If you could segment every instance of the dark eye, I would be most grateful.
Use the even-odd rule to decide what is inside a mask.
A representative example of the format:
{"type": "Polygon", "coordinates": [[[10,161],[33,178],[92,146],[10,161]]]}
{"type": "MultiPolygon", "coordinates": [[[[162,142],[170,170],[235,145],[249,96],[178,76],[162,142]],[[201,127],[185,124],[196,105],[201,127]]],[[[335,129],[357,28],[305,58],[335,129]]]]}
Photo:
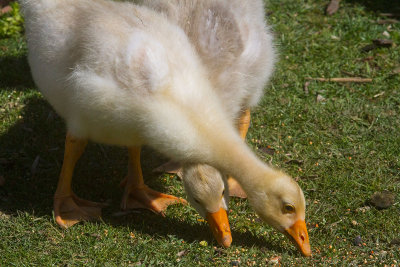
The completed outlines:
{"type": "Polygon", "coordinates": [[[225,188],[222,193],[222,196],[224,196],[225,190],[225,188]]]}
{"type": "Polygon", "coordinates": [[[295,212],[295,207],[293,205],[289,204],[285,204],[283,208],[284,213],[291,213],[295,212]]]}

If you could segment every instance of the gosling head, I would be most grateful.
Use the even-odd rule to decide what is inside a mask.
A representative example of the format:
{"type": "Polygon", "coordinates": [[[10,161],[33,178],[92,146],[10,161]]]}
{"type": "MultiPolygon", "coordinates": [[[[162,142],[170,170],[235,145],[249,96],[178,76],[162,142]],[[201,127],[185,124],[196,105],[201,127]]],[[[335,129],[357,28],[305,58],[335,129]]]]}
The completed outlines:
{"type": "Polygon", "coordinates": [[[225,181],[219,171],[212,167],[207,165],[189,165],[183,167],[183,182],[188,200],[201,216],[206,219],[211,229],[214,236],[220,245],[227,247],[231,246],[232,238],[227,215],[229,195],[225,181]]]}
{"type": "Polygon", "coordinates": [[[305,199],[302,191],[296,182],[291,178],[285,174],[280,172],[272,179],[267,179],[263,180],[263,183],[259,184],[256,189],[250,190],[255,193],[248,194],[249,201],[259,216],[266,222],[290,238],[297,246],[304,256],[311,256],[311,251],[308,234],[305,221],[305,199]]]}

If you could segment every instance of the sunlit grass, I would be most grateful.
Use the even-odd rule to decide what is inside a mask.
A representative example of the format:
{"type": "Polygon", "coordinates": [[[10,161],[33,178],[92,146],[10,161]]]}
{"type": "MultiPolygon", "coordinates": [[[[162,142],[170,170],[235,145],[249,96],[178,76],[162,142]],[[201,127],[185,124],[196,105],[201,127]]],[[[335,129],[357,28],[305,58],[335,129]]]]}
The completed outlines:
{"type": "MultiPolygon", "coordinates": [[[[395,5],[382,5],[373,1],[343,1],[337,14],[329,17],[324,14],[325,1],[270,0],[267,9],[280,57],[275,73],[258,108],[252,110],[252,123],[247,140],[260,157],[290,173],[302,185],[307,201],[307,219],[311,243],[314,253],[312,258],[303,258],[286,238],[260,222],[244,200],[232,200],[230,218],[233,235],[232,248],[219,249],[205,224],[190,206],[174,206],[169,208],[165,218],[143,211],[124,216],[114,216],[119,207],[121,191],[118,185],[126,173],[126,150],[91,143],[77,166],[74,181],[74,189],[78,195],[96,201],[107,201],[111,204],[103,211],[103,221],[77,225],[67,230],[60,230],[52,219],[52,199],[62,161],[65,126],[38,92],[31,79],[26,59],[26,46],[23,38],[0,39],[0,175],[7,181],[0,189],[0,266],[96,265],[125,266],[146,265],[196,266],[223,265],[262,265],[273,256],[280,256],[284,267],[294,263],[307,265],[360,264],[398,264],[400,257],[400,247],[389,243],[400,236],[399,228],[400,158],[400,74],[396,71],[400,66],[400,23],[378,24],[376,20],[384,18],[379,13],[395,12],[395,5]],[[387,210],[377,210],[366,203],[373,193],[382,190],[389,190],[397,196],[396,203],[387,210]],[[329,78],[350,76],[372,78],[373,82],[364,84],[317,82],[306,79],[322,77],[329,78]],[[390,38],[397,45],[390,48],[381,48],[365,53],[360,50],[375,39],[390,38]],[[362,240],[360,246],[354,246],[354,240],[359,235],[362,240]],[[317,101],[317,95],[323,96],[323,101],[317,101]]],[[[155,189],[184,197],[182,185],[175,176],[153,174],[151,170],[166,159],[146,148],[142,156],[144,173],[147,183],[155,189]]]]}

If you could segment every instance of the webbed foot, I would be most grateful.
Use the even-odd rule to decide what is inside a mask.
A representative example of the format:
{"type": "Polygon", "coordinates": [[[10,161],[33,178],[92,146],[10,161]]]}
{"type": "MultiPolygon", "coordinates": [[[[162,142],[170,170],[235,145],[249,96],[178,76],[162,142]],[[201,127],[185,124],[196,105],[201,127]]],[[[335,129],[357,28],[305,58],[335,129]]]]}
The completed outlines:
{"type": "Polygon", "coordinates": [[[187,204],[186,200],[170,195],[161,193],[154,190],[145,185],[142,185],[138,187],[131,187],[128,191],[128,193],[125,193],[122,200],[121,207],[123,210],[132,209],[136,209],[140,208],[147,209],[155,213],[165,216],[165,212],[168,206],[181,203],[183,204],[187,204]]]}
{"type": "Polygon", "coordinates": [[[101,215],[101,208],[107,205],[104,204],[93,202],[79,198],[74,194],[68,196],[54,196],[54,214],[57,224],[64,228],[67,228],[79,222],[84,221],[99,219],[101,215]]]}

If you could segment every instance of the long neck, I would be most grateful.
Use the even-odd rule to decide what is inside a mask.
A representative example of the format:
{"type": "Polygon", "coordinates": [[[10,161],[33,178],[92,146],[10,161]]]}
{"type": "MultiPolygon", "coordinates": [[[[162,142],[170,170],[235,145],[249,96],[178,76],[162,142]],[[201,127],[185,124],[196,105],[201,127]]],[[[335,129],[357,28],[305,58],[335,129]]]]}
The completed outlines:
{"type": "Polygon", "coordinates": [[[233,134],[225,133],[221,138],[217,138],[218,142],[214,147],[213,155],[215,155],[209,164],[226,173],[233,176],[241,185],[247,194],[257,191],[257,189],[262,188],[267,184],[272,182],[280,173],[263,162],[262,162],[240,138],[240,137],[233,134]]]}

